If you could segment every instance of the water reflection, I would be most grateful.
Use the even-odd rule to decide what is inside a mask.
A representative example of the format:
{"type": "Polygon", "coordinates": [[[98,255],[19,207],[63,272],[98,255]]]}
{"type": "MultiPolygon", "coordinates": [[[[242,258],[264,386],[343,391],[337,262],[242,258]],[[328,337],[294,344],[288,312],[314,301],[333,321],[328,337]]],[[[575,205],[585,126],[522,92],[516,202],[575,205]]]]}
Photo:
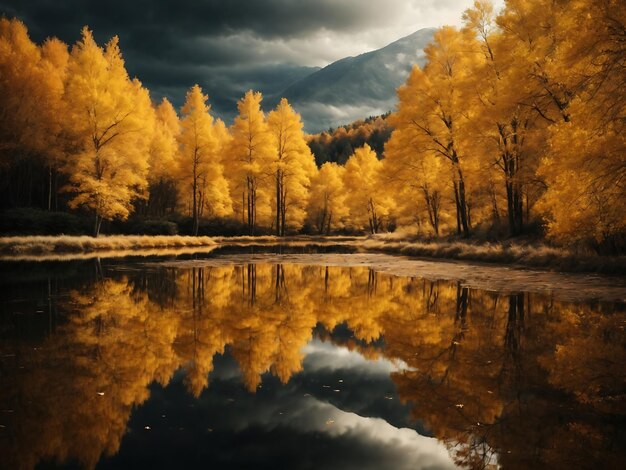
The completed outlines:
{"type": "MultiPolygon", "coordinates": [[[[103,458],[118,453],[133,412],[150,398],[155,382],[165,388],[180,376],[189,396],[202,397],[216,374],[214,361],[233,360],[244,387],[266,403],[262,409],[242,407],[239,426],[234,412],[222,417],[222,428],[239,429],[246,426],[287,427],[331,436],[376,436],[386,462],[447,466],[437,447],[414,430],[439,438],[456,464],[480,469],[499,464],[507,468],[570,468],[593,467],[618,468],[624,457],[625,394],[626,318],[621,305],[561,303],[545,296],[523,293],[508,295],[468,289],[457,283],[388,276],[363,267],[326,267],[283,264],[178,268],[93,270],[94,280],[30,283],[31,291],[3,293],[0,404],[0,451],[8,468],[34,468],[39,462],[73,463],[92,468],[103,458]],[[335,368],[367,370],[368,380],[318,387],[316,397],[291,383],[309,374],[316,382],[335,368]],[[370,405],[394,398],[395,389],[400,402],[385,420],[376,419],[382,407],[370,405]],[[261,385],[273,378],[285,385],[271,400],[261,393],[261,385]],[[392,391],[382,391],[370,378],[374,375],[392,381],[392,391]]],[[[330,467],[341,468],[339,456],[330,467]]]]}

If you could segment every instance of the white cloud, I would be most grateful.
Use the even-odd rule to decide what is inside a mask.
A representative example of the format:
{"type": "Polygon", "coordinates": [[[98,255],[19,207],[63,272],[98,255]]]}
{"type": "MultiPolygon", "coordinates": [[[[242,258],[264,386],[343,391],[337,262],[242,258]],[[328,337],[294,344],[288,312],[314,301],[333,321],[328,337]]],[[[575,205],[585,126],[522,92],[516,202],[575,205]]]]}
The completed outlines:
{"type": "MultiPolygon", "coordinates": [[[[368,3],[367,7],[370,11],[364,16],[376,18],[376,22],[372,24],[364,23],[361,31],[334,29],[318,29],[304,36],[265,38],[248,31],[239,31],[229,36],[213,36],[204,39],[206,47],[229,49],[236,55],[243,53],[247,61],[255,63],[290,63],[311,66],[324,66],[343,57],[357,55],[380,48],[419,29],[449,25],[462,26],[462,12],[473,5],[473,0],[388,0],[368,3]]],[[[501,8],[505,0],[495,0],[495,8],[501,8]]]]}
{"type": "Polygon", "coordinates": [[[399,360],[391,361],[383,357],[375,360],[368,359],[356,351],[352,351],[345,347],[337,346],[328,342],[323,342],[318,339],[312,339],[301,351],[306,355],[305,364],[306,372],[315,372],[321,370],[359,369],[370,375],[387,375],[394,372],[411,369],[405,362],[399,360]]]}

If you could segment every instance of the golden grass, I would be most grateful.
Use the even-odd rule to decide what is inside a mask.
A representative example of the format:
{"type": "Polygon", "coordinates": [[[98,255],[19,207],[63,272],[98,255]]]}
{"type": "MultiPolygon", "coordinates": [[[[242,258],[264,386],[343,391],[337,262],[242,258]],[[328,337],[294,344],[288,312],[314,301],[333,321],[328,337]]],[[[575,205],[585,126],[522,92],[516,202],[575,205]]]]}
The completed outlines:
{"type": "Polygon", "coordinates": [[[456,241],[434,241],[430,242],[413,240],[403,240],[385,235],[372,236],[363,241],[362,248],[371,251],[398,254],[414,257],[439,258],[502,264],[512,264],[523,266],[569,272],[594,272],[615,275],[626,275],[626,256],[609,257],[590,254],[578,254],[564,248],[559,248],[538,244],[494,243],[484,242],[476,243],[456,241]]]}
{"type": "Polygon", "coordinates": [[[87,253],[99,251],[127,251],[145,249],[184,247],[198,247],[217,246],[216,242],[210,237],[168,236],[104,236],[97,238],[86,236],[62,236],[27,236],[5,237],[0,238],[0,255],[38,255],[60,253],[87,253]]]}

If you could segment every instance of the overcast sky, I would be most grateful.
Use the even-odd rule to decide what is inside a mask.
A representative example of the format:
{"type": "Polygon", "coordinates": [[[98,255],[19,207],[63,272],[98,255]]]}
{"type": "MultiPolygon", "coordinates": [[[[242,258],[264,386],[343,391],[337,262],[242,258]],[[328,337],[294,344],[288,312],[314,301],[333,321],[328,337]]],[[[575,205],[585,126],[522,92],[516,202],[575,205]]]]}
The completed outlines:
{"type": "MultiPolygon", "coordinates": [[[[461,12],[472,4],[472,0],[155,0],[0,0],[0,13],[10,17],[18,17],[26,23],[33,39],[39,42],[49,36],[56,36],[70,44],[78,40],[81,27],[87,24],[93,31],[100,44],[117,34],[130,74],[137,77],[151,90],[154,97],[167,96],[177,105],[181,104],[185,90],[196,82],[210,90],[211,101],[223,99],[227,94],[250,88],[262,88],[262,81],[276,80],[272,72],[276,63],[303,66],[323,66],[338,59],[376,49],[419,29],[447,24],[460,24],[461,12]]],[[[504,0],[496,0],[500,6],[504,0]]]]}

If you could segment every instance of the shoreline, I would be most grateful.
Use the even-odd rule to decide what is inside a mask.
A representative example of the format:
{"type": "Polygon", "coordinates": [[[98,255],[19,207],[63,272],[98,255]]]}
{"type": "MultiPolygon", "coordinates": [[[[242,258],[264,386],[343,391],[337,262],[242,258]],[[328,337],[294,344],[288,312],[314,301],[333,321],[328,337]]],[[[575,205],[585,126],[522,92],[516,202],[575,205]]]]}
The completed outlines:
{"type": "Polygon", "coordinates": [[[527,245],[516,243],[471,243],[460,241],[422,241],[390,235],[368,236],[309,236],[303,235],[283,237],[266,236],[210,237],[177,236],[119,235],[95,237],[87,236],[24,236],[0,237],[0,261],[56,261],[102,257],[147,256],[190,254],[197,252],[208,253],[219,248],[262,247],[282,246],[287,247],[336,247],[351,248],[359,252],[383,253],[421,259],[460,261],[574,273],[589,273],[616,276],[626,276],[626,256],[613,257],[574,253],[568,250],[541,245],[527,245]]]}

